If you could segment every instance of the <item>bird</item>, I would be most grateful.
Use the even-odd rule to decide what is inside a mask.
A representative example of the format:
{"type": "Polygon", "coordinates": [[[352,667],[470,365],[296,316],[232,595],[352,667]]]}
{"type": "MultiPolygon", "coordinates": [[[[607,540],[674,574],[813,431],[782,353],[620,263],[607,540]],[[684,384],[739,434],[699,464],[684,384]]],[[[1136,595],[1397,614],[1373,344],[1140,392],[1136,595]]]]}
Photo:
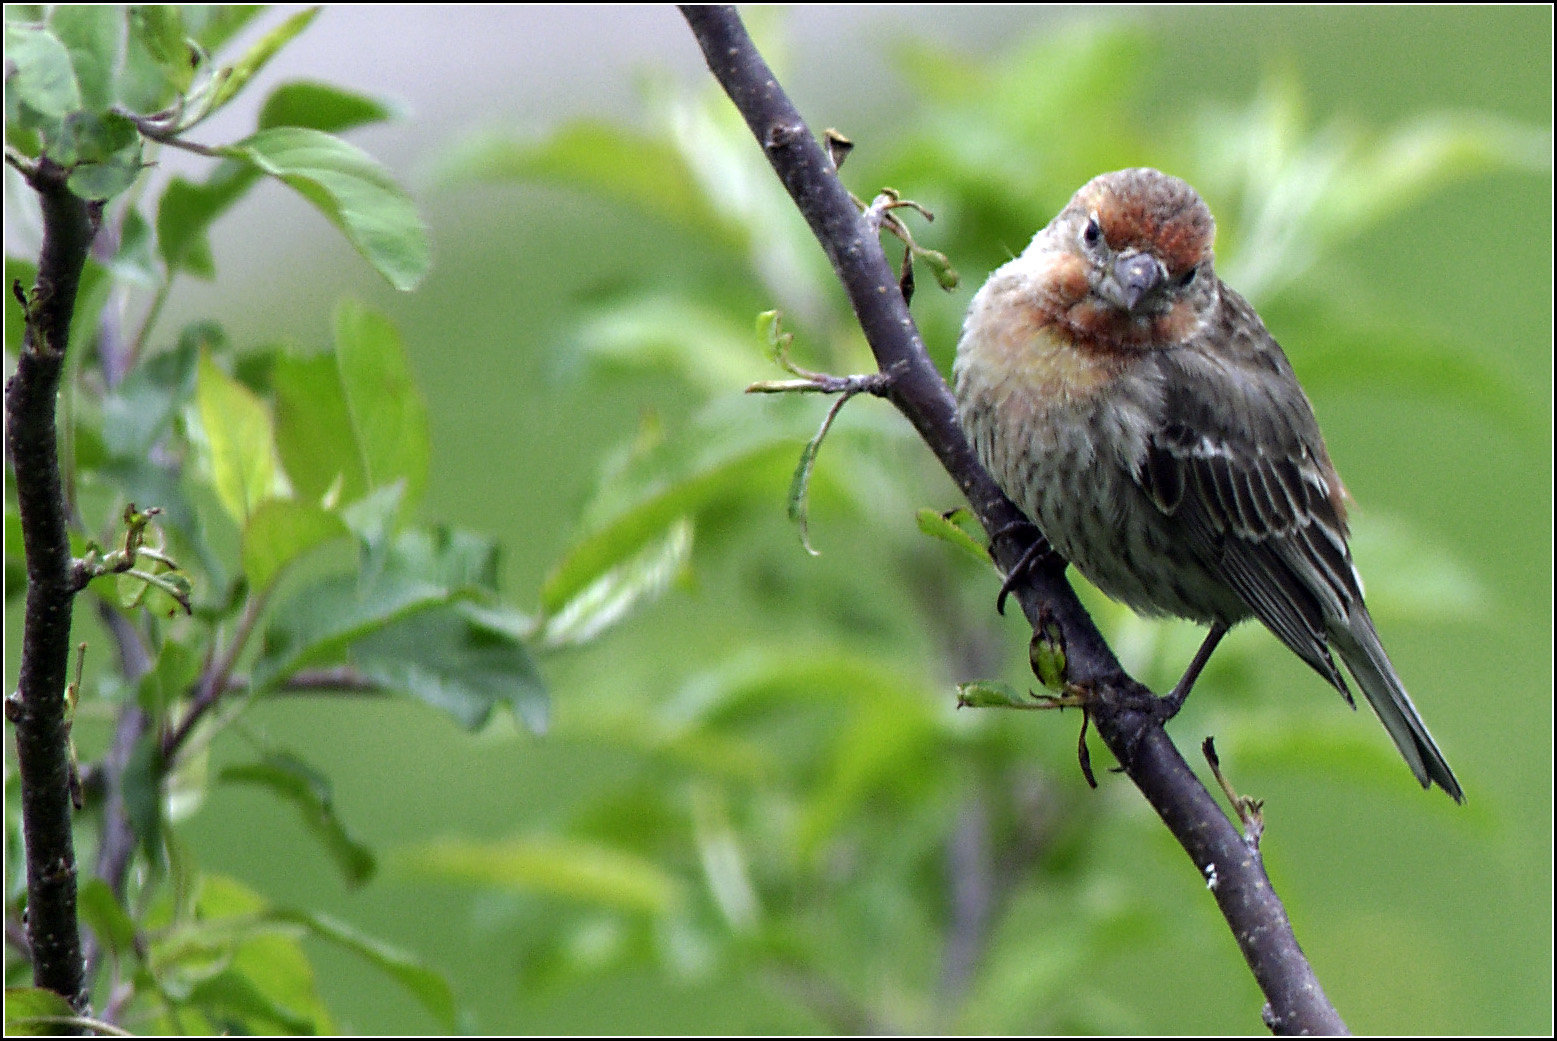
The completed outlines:
{"type": "Polygon", "coordinates": [[[1331,461],[1311,405],[1284,353],[1251,305],[1216,275],[1213,251],[1215,220],[1196,190],[1178,178],[1144,166],[1099,175],[1084,185],[1021,254],[994,271],[970,303],[952,366],[958,419],[980,462],[1055,551],[1105,594],[1146,616],[1176,616],[1210,627],[1204,642],[1168,700],[1175,713],[1218,643],[1231,627],[1253,616],[1356,707],[1335,658],[1343,662],[1423,788],[1436,784],[1460,803],[1464,793],[1397,674],[1378,636],[1348,544],[1347,494],[1331,461]]]}

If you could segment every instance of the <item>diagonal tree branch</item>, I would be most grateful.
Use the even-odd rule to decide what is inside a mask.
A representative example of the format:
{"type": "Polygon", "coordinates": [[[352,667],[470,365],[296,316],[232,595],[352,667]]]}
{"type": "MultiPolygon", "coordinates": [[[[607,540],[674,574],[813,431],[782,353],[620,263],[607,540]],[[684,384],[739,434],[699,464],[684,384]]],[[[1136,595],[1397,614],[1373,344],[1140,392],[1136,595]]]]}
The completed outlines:
{"type": "Polygon", "coordinates": [[[16,288],[26,312],[25,334],[15,373],[6,385],[6,444],[14,472],[28,578],[18,690],[7,702],[7,717],[15,724],[28,881],[27,929],[36,985],[61,993],[79,1012],[86,1008],[82,949],[76,914],[76,865],[73,842],[69,773],[69,722],[65,700],[73,597],[80,587],[72,565],[56,434],[56,402],[78,286],[99,216],[97,209],[68,190],[65,170],[46,158],[23,172],[41,200],[44,236],[35,286],[29,295],[16,288]]]}
{"type": "MultiPolygon", "coordinates": [[[[1223,813],[1167,736],[1157,698],[1127,675],[1066,582],[1062,567],[1037,568],[1014,591],[1035,631],[1046,619],[1063,633],[1068,681],[1089,691],[1089,710],[1103,740],[1194,862],[1213,895],[1268,1002],[1263,1015],[1271,1030],[1283,1034],[1347,1032],[1302,953],[1257,852],[1223,813]]],[[[876,235],[837,176],[836,169],[755,48],[733,7],[681,7],[714,76],[732,99],[833,264],[882,371],[895,373],[886,395],[909,420],[959,486],[987,531],[1001,533],[1022,529],[1026,521],[979,464],[957,425],[953,397],[928,355],[876,235]]],[[[1010,574],[1033,541],[993,538],[991,550],[1001,568],[1010,574]]]]}

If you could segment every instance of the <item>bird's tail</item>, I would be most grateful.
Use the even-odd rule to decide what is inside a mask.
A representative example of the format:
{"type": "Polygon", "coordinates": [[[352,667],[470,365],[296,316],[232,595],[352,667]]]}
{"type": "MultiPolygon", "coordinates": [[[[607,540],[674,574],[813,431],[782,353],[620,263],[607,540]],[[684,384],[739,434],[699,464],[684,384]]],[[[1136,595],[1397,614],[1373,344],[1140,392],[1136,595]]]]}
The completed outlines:
{"type": "Polygon", "coordinates": [[[1458,802],[1464,803],[1464,793],[1404,688],[1382,645],[1366,608],[1358,603],[1347,626],[1336,626],[1330,634],[1332,643],[1423,788],[1436,783],[1458,802]]]}

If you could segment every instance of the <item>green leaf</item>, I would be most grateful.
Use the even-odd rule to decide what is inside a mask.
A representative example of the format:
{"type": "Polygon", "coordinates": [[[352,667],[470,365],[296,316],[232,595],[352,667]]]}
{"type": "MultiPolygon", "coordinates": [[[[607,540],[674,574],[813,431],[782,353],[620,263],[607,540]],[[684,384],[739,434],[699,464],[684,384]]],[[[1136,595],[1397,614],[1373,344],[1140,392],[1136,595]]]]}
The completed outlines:
{"type": "Polygon", "coordinates": [[[214,267],[206,232],[215,219],[229,208],[260,179],[260,172],[250,164],[229,160],[221,163],[204,184],[197,184],[180,177],[174,177],[162,194],[157,210],[157,234],[159,251],[171,275],[184,270],[206,279],[214,278],[214,267]]]}
{"type": "MultiPolygon", "coordinates": [[[[321,1033],[321,1025],[314,1017],[296,1009],[258,985],[248,974],[234,969],[220,972],[199,982],[191,990],[186,1002],[228,1032],[311,1035],[321,1033]]],[[[259,937],[250,942],[260,949],[257,958],[267,964],[287,963],[305,970],[303,977],[293,976],[294,985],[305,979],[310,990],[313,978],[299,945],[295,941],[282,937],[259,937]]]]}
{"type": "Polygon", "coordinates": [[[786,499],[788,518],[798,527],[803,548],[811,555],[816,556],[820,553],[811,544],[809,538],[809,490],[811,477],[819,450],[836,417],[848,400],[848,395],[840,395],[829,408],[817,432],[806,444],[792,476],[786,499]]]}
{"type": "Polygon", "coordinates": [[[533,733],[545,732],[549,707],[545,687],[523,642],[514,635],[486,624],[486,618],[461,603],[420,611],[357,640],[350,649],[353,666],[366,677],[387,688],[399,690],[449,714],[464,727],[474,730],[485,724],[495,706],[507,706],[533,733]]]}
{"type": "Polygon", "coordinates": [[[392,561],[380,569],[357,576],[333,576],[307,587],[276,611],[265,638],[262,656],[255,666],[255,683],[262,686],[283,679],[300,667],[328,661],[340,661],[349,642],[419,610],[444,602],[448,593],[437,584],[407,573],[392,561]]]}
{"type": "Polygon", "coordinates": [[[129,24],[132,37],[154,64],[166,88],[175,93],[182,93],[190,87],[194,73],[194,66],[187,43],[181,8],[171,5],[132,5],[129,10],[129,24]]]}
{"type": "Polygon", "coordinates": [[[403,344],[393,325],[385,318],[348,299],[337,307],[334,318],[336,359],[341,387],[367,482],[371,489],[405,481],[402,509],[408,513],[418,504],[426,484],[430,461],[430,440],[426,405],[414,383],[403,344]]]}
{"type": "Polygon", "coordinates": [[[727,393],[750,382],[752,367],[749,358],[750,331],[741,323],[732,319],[728,307],[707,307],[687,299],[661,295],[652,295],[630,299],[586,318],[575,334],[577,349],[601,371],[609,373],[619,371],[634,379],[641,379],[644,373],[674,371],[694,386],[713,394],[727,393]]]}
{"type": "Polygon", "coordinates": [[[261,502],[274,494],[277,482],[271,419],[264,404],[245,387],[219,369],[207,354],[202,354],[197,372],[196,400],[200,422],[208,449],[213,486],[224,509],[241,527],[261,502]]]}
{"type": "Polygon", "coordinates": [[[413,289],[425,275],[430,263],[430,250],[425,229],[412,201],[375,160],[341,139],[309,128],[277,127],[261,131],[221,152],[233,158],[245,160],[294,188],[342,230],[354,247],[397,289],[413,289]]]}
{"type": "Polygon", "coordinates": [[[411,532],[398,537],[377,560],[371,557],[358,574],[332,576],[308,586],[276,610],[266,634],[264,650],[254,668],[256,684],[262,686],[305,665],[326,661],[341,661],[348,644],[416,612],[464,598],[489,593],[496,566],[491,544],[470,536],[442,531],[431,534],[411,532]]]}
{"type": "Polygon", "coordinates": [[[306,29],[319,12],[320,7],[311,7],[295,14],[263,36],[234,65],[219,70],[216,75],[217,85],[199,117],[202,120],[219,110],[232,100],[247,84],[285,45],[306,29]]]}
{"type": "Polygon", "coordinates": [[[244,571],[253,590],[264,591],[286,566],[319,545],[350,533],[339,516],[317,505],[292,500],[270,499],[261,504],[249,518],[242,531],[241,556],[244,571]]]}
{"type": "Polygon", "coordinates": [[[743,238],[728,228],[722,215],[710,205],[699,186],[699,179],[670,139],[630,130],[601,121],[581,120],[568,125],[541,142],[522,142],[500,137],[478,138],[455,150],[441,166],[440,181],[453,184],[487,181],[542,182],[573,190],[588,191],[659,216],[703,237],[713,232],[732,244],[743,238]]]}
{"type": "Polygon", "coordinates": [[[332,786],[329,778],[288,753],[272,753],[258,762],[224,768],[217,781],[256,785],[267,789],[293,805],[299,812],[306,827],[325,847],[349,885],[356,887],[368,881],[377,869],[372,851],[351,837],[334,811],[332,786]]]}
{"type": "Polygon", "coordinates": [[[613,847],[554,837],[536,836],[495,842],[443,839],[420,847],[412,854],[411,864],[425,874],[521,892],[534,892],[620,910],[662,916],[684,901],[683,885],[655,862],[613,847]]]}
{"type": "Polygon", "coordinates": [[[977,527],[971,513],[966,507],[958,507],[947,514],[927,508],[920,508],[916,514],[919,529],[923,534],[940,539],[956,547],[982,565],[987,566],[991,559],[988,550],[969,530],[969,525],[977,527]]]}
{"type": "Polygon", "coordinates": [[[6,22],[4,29],[8,123],[13,117],[10,110],[13,99],[48,121],[59,120],[82,107],[82,98],[69,52],[59,38],[49,29],[40,25],[28,25],[6,22]]]}
{"type": "Polygon", "coordinates": [[[135,924],[121,905],[106,882],[96,877],[91,877],[81,884],[78,894],[78,908],[83,923],[90,927],[98,939],[117,957],[135,954],[135,924]]]}
{"type": "Polygon", "coordinates": [[[161,851],[163,816],[161,789],[165,766],[162,755],[160,734],[154,730],[136,741],[121,780],[126,813],[134,833],[150,861],[159,863],[163,860],[161,851]]]}
{"type": "Polygon", "coordinates": [[[183,8],[183,16],[187,33],[208,53],[213,53],[265,9],[265,5],[195,5],[183,8]]]}
{"type": "MultiPolygon", "coordinates": [[[[4,309],[4,348],[7,358],[19,355],[25,332],[25,318],[22,308],[15,303],[14,295],[4,309]]],[[[24,258],[7,255],[4,260],[4,280],[6,288],[20,283],[24,289],[30,293],[35,285],[37,276],[37,264],[24,258]]]]}
{"type": "Polygon", "coordinates": [[[630,614],[635,607],[657,598],[686,567],[690,559],[693,539],[693,523],[683,516],[673,522],[663,539],[652,541],[637,553],[608,570],[559,607],[545,622],[541,636],[544,645],[550,648],[579,645],[588,642],[630,614]]]}
{"type": "Polygon", "coordinates": [[[394,108],[377,99],[328,84],[310,81],[296,81],[281,84],[269,95],[260,113],[257,126],[261,130],[284,126],[309,128],[327,133],[337,133],[357,127],[394,118],[398,114],[394,108]]]}
{"type": "Polygon", "coordinates": [[[110,199],[130,189],[139,177],[143,168],[138,148],[100,162],[76,165],[69,176],[67,183],[72,193],[84,199],[98,201],[110,199]]]}
{"type": "Polygon", "coordinates": [[[76,1020],[78,1014],[60,994],[46,988],[32,987],[7,987],[5,991],[4,1012],[4,1032],[6,1036],[48,1036],[66,1033],[62,1025],[76,1020]]]}
{"type": "Polygon", "coordinates": [[[334,502],[353,503],[369,489],[341,380],[337,358],[328,352],[305,357],[285,352],[278,357],[270,378],[275,396],[276,441],[280,459],[297,495],[305,501],[322,503],[328,495],[334,502]]]}
{"type": "Polygon", "coordinates": [[[8,499],[5,505],[4,520],[4,595],[7,602],[25,592],[28,578],[25,561],[25,550],[18,507],[8,499]]]}
{"type": "Polygon", "coordinates": [[[121,230],[120,245],[107,266],[118,284],[127,284],[153,291],[160,283],[162,274],[156,263],[153,232],[150,225],[138,209],[130,209],[125,215],[121,230]]]}
{"type": "Polygon", "coordinates": [[[152,720],[164,720],[168,707],[188,694],[201,668],[200,656],[182,644],[169,640],[164,644],[155,666],[142,677],[137,686],[137,702],[152,720]]]}
{"type": "Polygon", "coordinates": [[[737,418],[713,415],[694,425],[686,434],[633,460],[630,473],[619,475],[611,482],[612,498],[585,520],[594,530],[572,548],[546,579],[540,594],[542,610],[549,618],[613,570],[631,560],[650,543],[665,538],[672,525],[712,504],[757,487],[777,487],[778,474],[788,470],[796,445],[795,424],[778,421],[782,409],[755,407],[745,402],[737,418]]]}
{"type": "Polygon", "coordinates": [[[1065,687],[1067,672],[1067,652],[1063,632],[1057,622],[1047,620],[1035,632],[1030,642],[1029,653],[1030,664],[1035,675],[1044,686],[1051,691],[1062,692],[1065,687]]]}
{"type": "Polygon", "coordinates": [[[62,4],[53,6],[49,18],[50,28],[69,52],[83,107],[92,110],[105,110],[117,100],[115,76],[126,29],[126,14],[124,9],[115,5],[97,4],[62,4]]]}
{"type": "MultiPolygon", "coordinates": [[[[102,430],[109,452],[115,457],[144,461],[158,441],[168,433],[178,412],[194,394],[202,342],[209,342],[209,336],[184,335],[177,348],[156,354],[133,367],[120,384],[104,398],[102,430]]],[[[163,505],[145,501],[144,505],[163,505]]]]}
{"type": "Polygon", "coordinates": [[[1043,707],[1043,703],[1035,699],[1025,691],[1021,691],[1003,682],[979,680],[958,684],[956,703],[959,708],[1003,708],[1034,709],[1043,707]]]}
{"type": "Polygon", "coordinates": [[[315,935],[359,956],[392,978],[423,1005],[449,1033],[457,1027],[457,1014],[452,991],[446,979],[405,951],[356,930],[346,923],[325,914],[278,908],[267,913],[271,920],[301,925],[315,935]]]}
{"type": "Polygon", "coordinates": [[[127,190],[139,176],[142,168],[142,139],[131,120],[117,114],[80,111],[65,118],[48,149],[56,162],[71,169],[69,185],[73,193],[88,199],[106,199],[127,190]]]}

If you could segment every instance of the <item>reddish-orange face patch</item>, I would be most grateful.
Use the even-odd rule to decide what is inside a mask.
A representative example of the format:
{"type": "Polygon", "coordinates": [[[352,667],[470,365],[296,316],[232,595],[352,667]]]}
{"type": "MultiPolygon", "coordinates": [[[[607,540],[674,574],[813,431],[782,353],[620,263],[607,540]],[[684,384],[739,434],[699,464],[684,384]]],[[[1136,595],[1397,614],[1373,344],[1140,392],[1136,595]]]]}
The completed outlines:
{"type": "Polygon", "coordinates": [[[1154,253],[1175,276],[1196,265],[1209,254],[1214,236],[1214,221],[1201,199],[1183,182],[1161,175],[1145,176],[1142,171],[1125,171],[1096,178],[1077,195],[1089,214],[1096,214],[1104,238],[1112,250],[1134,249],[1154,253]]]}

